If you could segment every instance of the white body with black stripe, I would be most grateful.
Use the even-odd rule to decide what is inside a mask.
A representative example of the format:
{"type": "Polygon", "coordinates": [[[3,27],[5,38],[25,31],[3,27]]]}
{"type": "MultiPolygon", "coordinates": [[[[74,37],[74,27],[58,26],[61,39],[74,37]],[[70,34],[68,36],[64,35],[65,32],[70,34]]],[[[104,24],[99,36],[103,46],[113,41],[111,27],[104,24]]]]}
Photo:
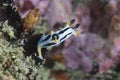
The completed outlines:
{"type": "Polygon", "coordinates": [[[40,48],[48,48],[58,45],[62,42],[66,40],[66,39],[70,37],[76,33],[77,32],[70,27],[66,27],[62,29],[62,30],[54,32],[54,34],[43,35],[42,38],[41,37],[38,43],[38,47],[40,44],[42,47],[40,48]],[[58,43],[54,43],[56,42],[52,39],[52,37],[55,33],[56,34],[59,36],[58,41],[58,43]],[[62,31],[63,31],[64,29],[65,31],[61,34],[58,34],[62,31]],[[50,36],[46,41],[45,39],[49,36],[50,36]],[[47,45],[50,44],[51,43],[51,45],[47,45]],[[66,29],[67,29],[66,31],[65,29],[66,29]],[[53,46],[52,44],[53,42],[53,46]],[[45,41],[44,42],[44,40],[45,40],[45,41]]]}
{"type": "Polygon", "coordinates": [[[39,53],[39,58],[42,60],[44,60],[43,55],[41,52],[42,47],[43,48],[47,48],[45,49],[49,48],[59,45],[61,43],[66,40],[73,35],[76,35],[77,30],[76,32],[76,25],[78,28],[79,24],[76,24],[75,27],[72,27],[72,25],[66,24],[66,27],[65,27],[60,30],[47,35],[43,35],[40,39],[37,45],[38,55],[39,53]],[[55,38],[57,41],[58,42],[55,42],[55,38]]]}

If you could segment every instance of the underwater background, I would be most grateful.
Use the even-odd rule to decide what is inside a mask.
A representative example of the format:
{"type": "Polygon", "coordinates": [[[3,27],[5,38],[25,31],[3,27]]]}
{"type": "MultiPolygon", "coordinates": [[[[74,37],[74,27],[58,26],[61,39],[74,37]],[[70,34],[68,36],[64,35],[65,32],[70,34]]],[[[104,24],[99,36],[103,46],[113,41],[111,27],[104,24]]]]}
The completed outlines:
{"type": "Polygon", "coordinates": [[[0,0],[0,80],[120,80],[120,4],[120,0],[0,0]],[[78,30],[82,32],[76,36],[72,36],[59,45],[48,50],[42,50],[42,52],[46,58],[45,62],[40,60],[36,57],[36,49],[37,45],[36,44],[41,37],[42,34],[50,34],[50,31],[57,31],[65,27],[64,24],[74,18],[76,23],[80,23],[78,30]],[[24,43],[27,39],[27,43],[24,43]]]}

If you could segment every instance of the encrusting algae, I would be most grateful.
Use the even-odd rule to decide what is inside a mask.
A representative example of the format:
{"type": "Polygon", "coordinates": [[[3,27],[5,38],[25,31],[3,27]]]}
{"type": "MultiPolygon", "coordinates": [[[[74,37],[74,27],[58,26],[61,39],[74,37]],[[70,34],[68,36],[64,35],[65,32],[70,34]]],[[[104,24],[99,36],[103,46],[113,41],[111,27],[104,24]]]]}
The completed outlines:
{"type": "Polygon", "coordinates": [[[5,22],[1,23],[0,30],[0,80],[25,80],[27,79],[32,80],[36,79],[37,80],[48,80],[49,72],[49,70],[43,67],[40,64],[36,65],[35,61],[30,57],[25,57],[24,52],[25,52],[23,46],[20,46],[16,44],[14,44],[18,42],[11,43],[11,41],[6,39],[6,35],[12,39],[13,38],[17,38],[14,36],[14,32],[13,29],[9,26],[8,25],[6,20],[5,22]],[[42,75],[46,75],[45,77],[42,75]]]}

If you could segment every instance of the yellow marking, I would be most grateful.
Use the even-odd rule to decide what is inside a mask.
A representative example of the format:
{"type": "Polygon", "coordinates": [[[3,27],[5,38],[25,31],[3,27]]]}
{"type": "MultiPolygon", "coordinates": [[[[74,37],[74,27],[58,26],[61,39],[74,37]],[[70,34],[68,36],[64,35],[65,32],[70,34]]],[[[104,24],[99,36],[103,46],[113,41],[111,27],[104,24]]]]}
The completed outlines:
{"type": "Polygon", "coordinates": [[[58,39],[55,38],[54,42],[57,44],[58,43],[58,39]]]}
{"type": "Polygon", "coordinates": [[[74,36],[78,36],[81,32],[82,31],[76,31],[76,34],[75,32],[74,36]]]}
{"type": "Polygon", "coordinates": [[[43,59],[43,56],[41,52],[41,47],[39,46],[37,47],[40,59],[44,60],[43,59]]]}
{"type": "Polygon", "coordinates": [[[70,21],[69,20],[66,24],[67,26],[71,26],[72,25],[70,21]]]}
{"type": "Polygon", "coordinates": [[[54,34],[54,31],[49,32],[52,34],[54,34]]]}

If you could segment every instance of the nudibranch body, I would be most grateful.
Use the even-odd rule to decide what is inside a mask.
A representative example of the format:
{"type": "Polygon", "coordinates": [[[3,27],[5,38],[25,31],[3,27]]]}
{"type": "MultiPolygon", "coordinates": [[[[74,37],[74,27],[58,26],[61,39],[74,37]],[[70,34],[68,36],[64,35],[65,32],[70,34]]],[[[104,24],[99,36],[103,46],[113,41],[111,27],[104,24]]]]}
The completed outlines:
{"type": "Polygon", "coordinates": [[[46,48],[47,49],[58,45],[64,41],[66,40],[73,35],[75,35],[79,33],[81,31],[77,31],[76,28],[79,27],[80,24],[77,24],[74,26],[71,25],[75,22],[75,19],[72,20],[67,22],[65,27],[60,30],[56,31],[57,32],[51,31],[51,33],[47,35],[43,35],[39,40],[37,46],[38,55],[40,55],[38,57],[42,60],[46,59],[42,56],[45,54],[42,54],[41,50],[42,48],[46,48]]]}

